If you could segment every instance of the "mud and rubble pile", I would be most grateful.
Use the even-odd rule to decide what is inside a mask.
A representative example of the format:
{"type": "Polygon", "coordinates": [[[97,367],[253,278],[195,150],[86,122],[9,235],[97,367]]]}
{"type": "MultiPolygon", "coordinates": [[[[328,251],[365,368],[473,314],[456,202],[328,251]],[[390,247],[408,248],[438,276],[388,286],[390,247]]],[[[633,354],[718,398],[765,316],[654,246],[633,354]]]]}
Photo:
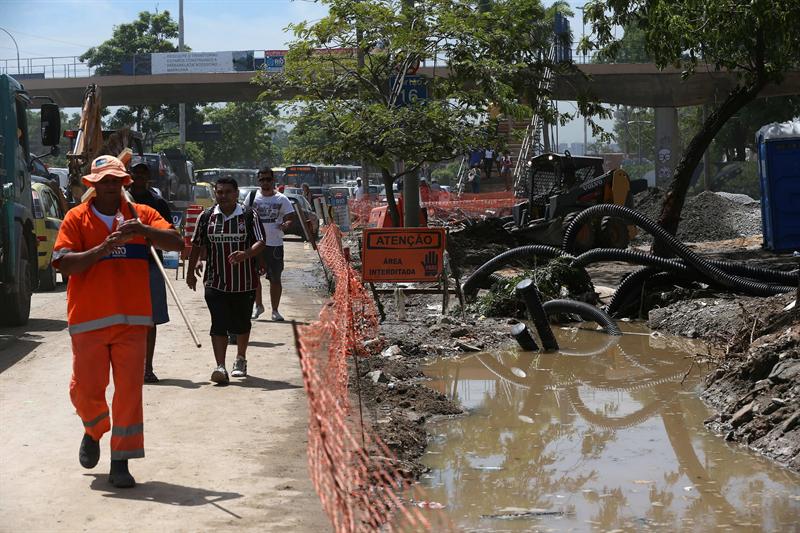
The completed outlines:
{"type": "MultiPolygon", "coordinates": [[[[678,230],[677,238],[684,242],[697,242],[723,240],[761,234],[761,218],[760,203],[745,195],[732,195],[725,193],[703,192],[695,196],[687,198],[681,214],[681,220],[678,230]]],[[[654,220],[658,219],[665,196],[665,192],[658,189],[650,189],[634,196],[634,208],[654,220]]],[[[633,244],[643,244],[653,239],[645,232],[640,232],[633,244]]]]}
{"type": "Polygon", "coordinates": [[[494,348],[513,342],[508,333],[508,319],[485,318],[472,313],[461,314],[456,308],[451,314],[440,315],[440,296],[436,296],[437,304],[431,304],[433,297],[426,295],[410,295],[405,302],[408,318],[403,321],[396,320],[398,314],[395,300],[387,298],[383,301],[388,318],[381,326],[381,337],[375,341],[372,356],[358,360],[358,369],[351,363],[351,392],[361,396],[366,421],[399,460],[408,476],[417,477],[426,469],[418,461],[427,446],[427,434],[424,423],[431,418],[453,416],[462,413],[462,409],[444,395],[424,385],[429,380],[421,370],[427,357],[452,357],[494,348]],[[355,374],[360,377],[358,384],[354,380],[355,374]]]}
{"type": "Polygon", "coordinates": [[[513,247],[518,246],[517,242],[511,234],[504,229],[502,219],[496,218],[488,218],[484,219],[468,219],[450,230],[448,234],[448,251],[451,255],[452,264],[458,265],[462,268],[476,267],[513,247]]]}
{"type": "Polygon", "coordinates": [[[650,312],[650,327],[679,335],[703,338],[725,352],[716,363],[717,367],[709,376],[702,398],[719,412],[706,422],[710,428],[730,441],[742,443],[800,473],[800,310],[784,310],[796,298],[793,293],[767,298],[742,297],[704,298],[680,302],[650,312]]]}

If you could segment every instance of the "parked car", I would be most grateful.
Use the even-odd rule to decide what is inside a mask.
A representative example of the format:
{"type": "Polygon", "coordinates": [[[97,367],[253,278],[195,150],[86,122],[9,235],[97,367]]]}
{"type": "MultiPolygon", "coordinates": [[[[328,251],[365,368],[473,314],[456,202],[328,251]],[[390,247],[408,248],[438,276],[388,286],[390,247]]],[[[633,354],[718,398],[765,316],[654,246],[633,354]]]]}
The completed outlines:
{"type": "Polygon", "coordinates": [[[59,188],[66,190],[69,180],[69,170],[66,168],[49,167],[48,170],[51,177],[55,174],[58,178],[59,188]]]}
{"type": "Polygon", "coordinates": [[[239,203],[245,204],[246,201],[251,191],[257,191],[261,188],[257,186],[240,186],[238,190],[239,190],[239,200],[238,198],[239,203]]]}
{"type": "Polygon", "coordinates": [[[213,206],[215,203],[215,195],[214,186],[207,182],[196,182],[194,186],[194,205],[201,205],[204,209],[213,206]]]}
{"type": "Polygon", "coordinates": [[[47,179],[37,176],[32,176],[32,184],[31,189],[33,201],[34,230],[37,240],[39,290],[52,290],[56,287],[57,281],[56,269],[52,266],[52,256],[54,244],[64,217],[62,200],[57,197],[61,190],[47,179]]]}

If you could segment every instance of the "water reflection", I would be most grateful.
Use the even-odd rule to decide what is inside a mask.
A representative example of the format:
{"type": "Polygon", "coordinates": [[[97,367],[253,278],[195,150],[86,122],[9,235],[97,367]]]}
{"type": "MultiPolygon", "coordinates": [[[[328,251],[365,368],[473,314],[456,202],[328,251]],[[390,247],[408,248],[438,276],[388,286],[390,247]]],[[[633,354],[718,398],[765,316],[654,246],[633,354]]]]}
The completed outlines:
{"type": "Polygon", "coordinates": [[[710,413],[695,395],[700,373],[687,356],[706,352],[701,343],[679,338],[649,335],[643,326],[627,325],[624,337],[609,337],[599,332],[573,329],[555,331],[560,346],[571,349],[572,355],[513,352],[482,354],[458,361],[440,361],[425,370],[435,381],[430,385],[458,400],[471,414],[430,427],[436,436],[428,449],[425,462],[432,470],[426,481],[430,499],[446,504],[452,519],[464,530],[646,530],[654,527],[669,530],[794,530],[800,511],[800,478],[746,451],[730,446],[704,429],[703,421],[710,413]]]}

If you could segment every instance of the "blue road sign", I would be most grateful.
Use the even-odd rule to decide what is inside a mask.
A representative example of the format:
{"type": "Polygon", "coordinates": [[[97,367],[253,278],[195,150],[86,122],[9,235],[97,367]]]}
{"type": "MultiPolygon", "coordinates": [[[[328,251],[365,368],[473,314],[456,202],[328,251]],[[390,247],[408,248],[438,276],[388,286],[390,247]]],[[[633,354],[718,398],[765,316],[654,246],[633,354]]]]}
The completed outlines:
{"type": "Polygon", "coordinates": [[[184,212],[180,211],[172,211],[171,213],[172,221],[173,225],[177,228],[180,228],[183,220],[184,212]]]}
{"type": "MultiPolygon", "coordinates": [[[[396,103],[397,106],[405,106],[414,104],[428,99],[427,84],[427,78],[420,76],[411,76],[405,75],[401,91],[396,103]]],[[[392,78],[392,86],[397,79],[392,78]]]]}

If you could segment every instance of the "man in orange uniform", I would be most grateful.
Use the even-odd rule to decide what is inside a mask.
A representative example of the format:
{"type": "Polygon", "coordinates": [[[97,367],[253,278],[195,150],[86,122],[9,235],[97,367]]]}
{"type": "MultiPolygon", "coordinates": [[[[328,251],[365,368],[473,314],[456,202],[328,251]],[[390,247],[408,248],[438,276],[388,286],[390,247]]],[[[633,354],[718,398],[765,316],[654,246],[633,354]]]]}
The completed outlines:
{"type": "Polygon", "coordinates": [[[95,189],[94,197],[69,211],[62,224],[54,248],[54,265],[70,278],[67,289],[68,322],[73,352],[73,370],[69,395],[86,429],[79,450],[79,462],[86,468],[93,468],[100,459],[99,439],[111,429],[111,467],[109,481],[116,487],[132,487],[136,483],[128,470],[128,459],[144,457],[142,393],[146,348],[147,330],[152,324],[148,261],[150,244],[164,250],[180,250],[183,245],[179,233],[151,207],[139,204],[129,204],[122,195],[122,187],[132,181],[122,162],[113,156],[100,156],[93,161],[90,174],[82,177],[84,184],[95,189]],[[113,372],[114,394],[110,419],[105,397],[110,367],[113,372]]]}

